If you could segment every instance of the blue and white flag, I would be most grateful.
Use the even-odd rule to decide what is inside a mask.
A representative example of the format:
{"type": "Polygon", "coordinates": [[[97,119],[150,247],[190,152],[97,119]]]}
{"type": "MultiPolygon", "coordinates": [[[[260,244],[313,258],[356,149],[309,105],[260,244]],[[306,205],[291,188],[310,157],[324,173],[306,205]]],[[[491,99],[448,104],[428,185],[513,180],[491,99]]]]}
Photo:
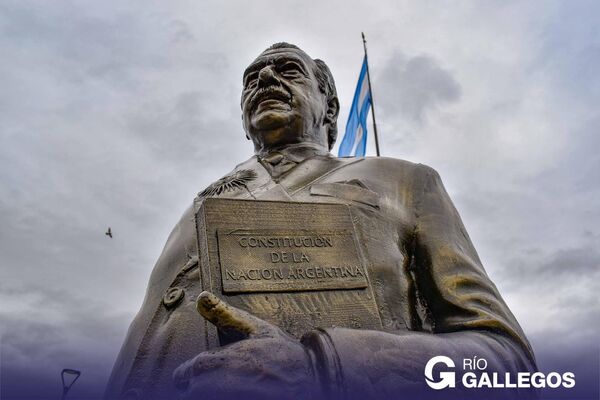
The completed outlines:
{"type": "Polygon", "coordinates": [[[345,157],[349,156],[364,157],[366,152],[367,130],[367,118],[372,99],[367,76],[367,58],[365,57],[363,62],[346,127],[345,134],[340,145],[338,153],[338,157],[345,157]]]}

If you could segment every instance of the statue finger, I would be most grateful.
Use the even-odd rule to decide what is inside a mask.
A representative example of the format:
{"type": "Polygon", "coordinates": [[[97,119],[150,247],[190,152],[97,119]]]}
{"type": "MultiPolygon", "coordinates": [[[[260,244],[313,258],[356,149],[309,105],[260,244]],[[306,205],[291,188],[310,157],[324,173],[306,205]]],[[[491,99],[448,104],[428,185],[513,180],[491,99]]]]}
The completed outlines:
{"type": "Polygon", "coordinates": [[[199,296],[196,303],[198,312],[225,334],[240,334],[245,337],[250,337],[273,336],[279,333],[279,328],[247,312],[234,307],[230,305],[210,292],[204,290],[199,296]]]}

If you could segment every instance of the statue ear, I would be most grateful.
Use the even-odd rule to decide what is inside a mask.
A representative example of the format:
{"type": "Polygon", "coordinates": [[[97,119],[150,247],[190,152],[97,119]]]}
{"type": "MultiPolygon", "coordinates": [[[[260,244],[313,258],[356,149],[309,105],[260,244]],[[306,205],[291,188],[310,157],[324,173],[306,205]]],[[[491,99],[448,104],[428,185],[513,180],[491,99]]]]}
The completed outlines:
{"type": "Polygon", "coordinates": [[[336,123],[339,112],[339,102],[337,96],[332,96],[328,99],[327,104],[327,108],[324,122],[331,125],[336,123]]]}

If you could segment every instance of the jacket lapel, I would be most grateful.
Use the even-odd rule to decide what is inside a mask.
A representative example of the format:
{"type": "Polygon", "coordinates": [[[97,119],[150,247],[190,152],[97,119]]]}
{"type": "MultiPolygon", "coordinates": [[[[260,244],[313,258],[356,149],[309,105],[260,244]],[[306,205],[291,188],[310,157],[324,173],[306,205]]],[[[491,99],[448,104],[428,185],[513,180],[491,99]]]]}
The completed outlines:
{"type": "Polygon", "coordinates": [[[314,183],[343,167],[359,162],[363,158],[339,158],[328,156],[315,156],[304,160],[279,178],[277,182],[272,178],[267,170],[258,160],[255,156],[240,164],[230,173],[212,184],[198,195],[196,204],[206,197],[214,197],[241,199],[268,200],[291,201],[294,195],[309,187],[314,183]]]}
{"type": "Polygon", "coordinates": [[[281,185],[292,197],[297,193],[307,188],[314,183],[343,167],[353,164],[362,160],[362,158],[338,158],[327,155],[325,156],[317,156],[309,158],[299,164],[279,180],[281,185]]]}

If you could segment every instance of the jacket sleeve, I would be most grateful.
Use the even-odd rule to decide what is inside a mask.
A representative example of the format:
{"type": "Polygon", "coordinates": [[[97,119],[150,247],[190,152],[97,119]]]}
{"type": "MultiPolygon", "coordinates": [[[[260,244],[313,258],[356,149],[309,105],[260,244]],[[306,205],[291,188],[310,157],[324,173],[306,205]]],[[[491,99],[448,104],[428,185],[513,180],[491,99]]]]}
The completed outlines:
{"type": "MultiPolygon", "coordinates": [[[[484,270],[459,216],[443,186],[439,175],[429,167],[417,166],[413,190],[415,219],[410,270],[423,311],[424,327],[420,331],[382,332],[335,328],[310,332],[302,339],[312,353],[318,375],[328,391],[348,397],[382,398],[412,391],[418,392],[432,390],[425,387],[424,366],[433,356],[444,355],[454,360],[458,373],[462,368],[463,359],[477,357],[486,359],[488,366],[487,371],[501,374],[534,371],[536,367],[532,350],[519,325],[484,270]]],[[[487,394],[487,398],[523,398],[532,395],[515,389],[510,392],[503,391],[487,394]]],[[[464,392],[457,397],[468,397],[464,392]]],[[[483,394],[471,392],[475,396],[483,394]]]]}
{"type": "Polygon", "coordinates": [[[496,287],[488,277],[466,231],[458,213],[445,190],[437,171],[423,165],[420,169],[422,186],[421,195],[417,197],[415,206],[416,214],[416,222],[414,239],[413,270],[416,285],[427,315],[433,333],[444,333],[469,330],[476,330],[488,332],[507,337],[521,347],[523,353],[533,361],[533,354],[529,344],[517,321],[501,297],[496,287]]]}

